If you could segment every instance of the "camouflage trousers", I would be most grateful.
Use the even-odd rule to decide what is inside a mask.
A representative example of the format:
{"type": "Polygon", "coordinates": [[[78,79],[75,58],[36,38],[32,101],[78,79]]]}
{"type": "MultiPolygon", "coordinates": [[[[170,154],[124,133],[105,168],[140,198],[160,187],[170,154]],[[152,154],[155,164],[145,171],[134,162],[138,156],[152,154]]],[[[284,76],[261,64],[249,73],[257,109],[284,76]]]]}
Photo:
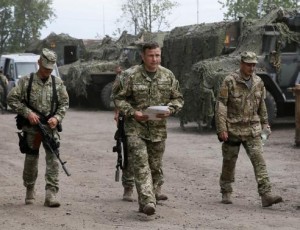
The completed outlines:
{"type": "Polygon", "coordinates": [[[249,137],[244,140],[234,137],[230,137],[230,142],[224,142],[222,146],[223,162],[222,168],[222,172],[220,177],[220,181],[221,193],[230,193],[233,191],[231,183],[234,182],[236,162],[237,161],[241,143],[245,149],[248,156],[252,164],[257,184],[258,194],[262,195],[268,192],[271,192],[271,186],[266,167],[265,161],[263,157],[263,151],[261,137],[257,136],[258,137],[249,137]]]}
{"type": "MultiPolygon", "coordinates": [[[[33,151],[30,153],[26,153],[24,165],[23,176],[23,182],[25,187],[34,186],[38,175],[38,171],[39,151],[42,139],[40,132],[34,128],[26,128],[22,129],[27,133],[27,141],[28,145],[33,151]]],[[[45,158],[46,162],[45,183],[46,181],[45,189],[51,188],[55,188],[56,192],[59,190],[59,178],[58,180],[59,172],[59,163],[57,157],[52,153],[43,145],[45,150],[46,155],[45,158]]],[[[47,129],[48,132],[53,134],[56,141],[58,141],[59,137],[57,131],[53,130],[47,129]]]]}
{"type": "Polygon", "coordinates": [[[165,141],[155,142],[148,141],[143,139],[136,136],[128,136],[128,149],[132,157],[136,188],[138,195],[138,200],[141,207],[149,203],[153,203],[156,204],[156,200],[155,195],[157,187],[163,184],[162,158],[165,150],[165,141]]]}
{"type": "Polygon", "coordinates": [[[130,151],[127,151],[127,163],[126,168],[122,170],[122,183],[123,187],[130,188],[134,187],[135,180],[134,179],[134,174],[133,163],[132,154],[130,154],[130,151]]]}

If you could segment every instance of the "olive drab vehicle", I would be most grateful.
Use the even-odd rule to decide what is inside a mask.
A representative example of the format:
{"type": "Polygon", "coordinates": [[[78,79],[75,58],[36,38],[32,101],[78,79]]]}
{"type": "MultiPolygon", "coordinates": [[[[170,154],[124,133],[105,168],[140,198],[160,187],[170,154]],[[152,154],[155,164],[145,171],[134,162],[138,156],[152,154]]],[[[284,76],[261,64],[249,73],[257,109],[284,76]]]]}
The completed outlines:
{"type": "Polygon", "coordinates": [[[164,43],[165,53],[168,57],[163,57],[165,66],[171,69],[179,79],[182,89],[185,101],[184,106],[180,114],[180,122],[182,127],[189,122],[196,122],[200,130],[211,127],[213,123],[215,99],[217,98],[219,88],[225,76],[239,68],[240,58],[240,53],[247,50],[252,51],[258,54],[259,60],[256,70],[256,74],[261,77],[267,90],[266,101],[270,123],[277,117],[289,115],[294,115],[295,96],[288,89],[295,86],[295,84],[300,83],[300,25],[299,12],[294,9],[290,10],[274,9],[262,19],[252,20],[247,20],[242,18],[236,22],[223,22],[208,26],[202,25],[198,25],[199,29],[202,26],[202,42],[191,36],[193,32],[191,27],[182,32],[171,40],[170,37],[174,31],[171,31],[164,43]],[[177,43],[177,53],[173,50],[173,54],[177,56],[177,60],[172,59],[168,52],[172,52],[168,47],[177,43]],[[192,54],[190,58],[186,56],[186,49],[192,54]],[[200,48],[196,46],[200,43],[200,48]],[[199,51],[203,51],[202,55],[199,51]]]}
{"type": "Polygon", "coordinates": [[[149,33],[142,33],[135,36],[128,34],[125,30],[118,40],[114,41],[108,36],[103,40],[98,50],[92,51],[86,60],[82,60],[71,65],[67,70],[63,70],[63,66],[60,70],[65,73],[62,73],[68,91],[70,95],[70,103],[76,103],[82,106],[86,105],[94,107],[99,107],[106,110],[113,110],[114,105],[110,97],[111,95],[112,85],[116,75],[116,69],[119,65],[124,70],[130,67],[141,63],[141,59],[140,55],[141,45],[146,41],[154,40],[158,42],[162,45],[162,42],[166,34],[165,32],[149,33]]]}

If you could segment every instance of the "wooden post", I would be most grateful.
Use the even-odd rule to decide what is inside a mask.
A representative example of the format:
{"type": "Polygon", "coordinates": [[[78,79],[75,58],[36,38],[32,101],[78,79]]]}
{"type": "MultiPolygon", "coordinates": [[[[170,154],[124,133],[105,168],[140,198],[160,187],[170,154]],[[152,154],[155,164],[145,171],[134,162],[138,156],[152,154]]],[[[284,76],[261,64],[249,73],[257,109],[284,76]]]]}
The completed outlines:
{"type": "Polygon", "coordinates": [[[296,98],[295,105],[295,122],[296,126],[295,137],[295,143],[296,147],[300,147],[300,84],[296,84],[294,89],[293,90],[296,98]]]}

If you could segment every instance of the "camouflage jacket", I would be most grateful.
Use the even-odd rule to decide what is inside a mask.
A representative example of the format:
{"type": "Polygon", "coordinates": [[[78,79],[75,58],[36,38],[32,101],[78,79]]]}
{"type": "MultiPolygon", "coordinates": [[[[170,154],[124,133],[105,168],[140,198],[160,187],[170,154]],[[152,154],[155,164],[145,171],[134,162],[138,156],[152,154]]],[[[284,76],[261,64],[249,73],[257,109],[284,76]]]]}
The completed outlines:
{"type": "MultiPolygon", "coordinates": [[[[51,113],[51,101],[53,97],[52,84],[52,80],[50,76],[45,83],[34,73],[30,97],[30,106],[34,108],[46,116],[51,113]]],[[[27,101],[27,90],[29,82],[30,76],[24,76],[19,79],[17,86],[12,89],[8,95],[7,100],[9,106],[15,111],[22,116],[27,117],[32,110],[25,105],[22,101],[27,101]]],[[[61,79],[56,77],[55,80],[56,87],[58,99],[57,110],[54,116],[60,122],[62,121],[69,106],[69,99],[68,94],[64,85],[61,79]]],[[[54,109],[56,106],[54,104],[54,109]]]]}
{"type": "Polygon", "coordinates": [[[142,64],[134,69],[126,78],[122,88],[115,96],[114,102],[118,109],[124,112],[126,116],[125,129],[126,135],[136,135],[144,139],[154,141],[160,141],[167,138],[166,125],[166,120],[156,121],[148,121],[138,122],[133,117],[135,111],[144,111],[148,106],[165,105],[169,106],[171,113],[174,114],[180,111],[183,105],[183,98],[179,88],[179,84],[175,77],[171,71],[161,66],[160,65],[153,79],[148,76],[142,64]]]}
{"type": "Polygon", "coordinates": [[[257,136],[261,133],[261,124],[268,124],[268,120],[267,111],[264,99],[266,94],[264,84],[261,78],[254,74],[252,77],[252,86],[248,88],[239,71],[238,71],[226,77],[225,78],[220,88],[216,106],[216,111],[215,113],[217,133],[228,131],[228,133],[237,136],[257,136]]]}

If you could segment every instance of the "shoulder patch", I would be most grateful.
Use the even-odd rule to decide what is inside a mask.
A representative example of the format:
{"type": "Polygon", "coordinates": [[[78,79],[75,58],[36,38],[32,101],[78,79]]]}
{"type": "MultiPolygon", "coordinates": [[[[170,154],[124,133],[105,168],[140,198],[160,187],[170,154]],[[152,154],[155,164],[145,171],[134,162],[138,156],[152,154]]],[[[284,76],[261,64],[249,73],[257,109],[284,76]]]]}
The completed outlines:
{"type": "Polygon", "coordinates": [[[228,97],[228,90],[225,88],[221,88],[219,92],[220,97],[224,97],[222,98],[228,97]]]}

